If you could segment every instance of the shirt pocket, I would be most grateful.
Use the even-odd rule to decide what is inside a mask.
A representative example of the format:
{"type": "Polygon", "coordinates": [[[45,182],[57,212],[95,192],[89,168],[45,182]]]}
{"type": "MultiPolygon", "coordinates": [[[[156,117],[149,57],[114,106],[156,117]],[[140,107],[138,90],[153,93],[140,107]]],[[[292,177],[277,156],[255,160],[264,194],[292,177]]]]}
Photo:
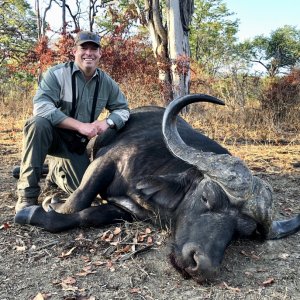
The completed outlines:
{"type": "MultiPolygon", "coordinates": [[[[106,114],[105,110],[108,99],[102,98],[98,98],[97,101],[95,111],[95,120],[98,119],[101,114],[106,114]]],[[[104,119],[104,116],[103,117],[104,119]]]]}

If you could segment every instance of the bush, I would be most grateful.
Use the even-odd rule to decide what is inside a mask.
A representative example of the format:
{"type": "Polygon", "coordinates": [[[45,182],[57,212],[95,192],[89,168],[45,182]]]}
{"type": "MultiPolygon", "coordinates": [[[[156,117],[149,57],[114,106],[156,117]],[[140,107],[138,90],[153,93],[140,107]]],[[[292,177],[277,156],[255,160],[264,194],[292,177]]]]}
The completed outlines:
{"type": "MultiPolygon", "coordinates": [[[[300,93],[300,70],[295,69],[288,75],[280,78],[270,79],[270,82],[267,83],[266,88],[262,92],[261,102],[261,106],[262,110],[269,114],[273,114],[273,121],[277,124],[288,121],[291,122],[295,117],[299,119],[300,93]]],[[[296,122],[300,121],[295,119],[296,122]]]]}

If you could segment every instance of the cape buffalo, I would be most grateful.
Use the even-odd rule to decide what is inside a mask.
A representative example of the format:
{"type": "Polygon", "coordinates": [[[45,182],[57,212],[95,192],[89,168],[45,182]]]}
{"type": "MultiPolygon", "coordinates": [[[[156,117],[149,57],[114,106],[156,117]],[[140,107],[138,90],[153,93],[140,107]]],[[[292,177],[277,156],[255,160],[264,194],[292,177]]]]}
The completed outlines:
{"type": "Polygon", "coordinates": [[[166,109],[155,107],[144,107],[132,111],[131,118],[123,129],[117,132],[112,130],[103,136],[99,136],[94,147],[95,158],[87,170],[80,186],[64,203],[50,203],[47,211],[40,206],[32,206],[18,212],[15,217],[15,222],[21,224],[29,224],[41,227],[51,232],[56,232],[76,227],[101,226],[125,220],[150,220],[157,224],[171,227],[173,239],[171,254],[173,265],[185,274],[200,282],[215,276],[223,258],[226,247],[234,238],[252,235],[257,232],[266,239],[280,238],[296,232],[300,229],[300,214],[290,220],[280,221],[272,221],[272,188],[263,180],[253,175],[240,159],[232,156],[229,152],[217,143],[195,130],[178,115],[182,108],[193,102],[208,102],[223,105],[222,101],[210,96],[199,94],[195,94],[173,100],[166,109]],[[90,206],[98,194],[109,203],[105,205],[90,206]]]}

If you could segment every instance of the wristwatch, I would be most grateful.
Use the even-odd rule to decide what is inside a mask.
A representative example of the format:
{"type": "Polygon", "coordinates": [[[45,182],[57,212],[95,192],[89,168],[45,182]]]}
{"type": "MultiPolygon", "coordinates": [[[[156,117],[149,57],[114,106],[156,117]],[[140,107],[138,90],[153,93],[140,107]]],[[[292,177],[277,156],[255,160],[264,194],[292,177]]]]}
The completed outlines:
{"type": "Polygon", "coordinates": [[[112,119],[106,118],[106,123],[108,124],[109,128],[114,128],[115,127],[115,123],[111,120],[112,119]]]}

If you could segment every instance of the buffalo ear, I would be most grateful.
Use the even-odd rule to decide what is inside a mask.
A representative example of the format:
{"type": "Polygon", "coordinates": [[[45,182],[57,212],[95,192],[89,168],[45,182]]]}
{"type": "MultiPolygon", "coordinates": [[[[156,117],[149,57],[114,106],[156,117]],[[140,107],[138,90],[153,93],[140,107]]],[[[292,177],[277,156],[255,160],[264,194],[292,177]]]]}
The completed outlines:
{"type": "Polygon", "coordinates": [[[175,209],[179,204],[185,195],[187,191],[190,186],[187,181],[187,173],[181,173],[179,174],[173,174],[157,176],[147,176],[140,178],[136,180],[134,185],[135,189],[141,197],[151,205],[157,206],[171,210],[175,209]]]}

